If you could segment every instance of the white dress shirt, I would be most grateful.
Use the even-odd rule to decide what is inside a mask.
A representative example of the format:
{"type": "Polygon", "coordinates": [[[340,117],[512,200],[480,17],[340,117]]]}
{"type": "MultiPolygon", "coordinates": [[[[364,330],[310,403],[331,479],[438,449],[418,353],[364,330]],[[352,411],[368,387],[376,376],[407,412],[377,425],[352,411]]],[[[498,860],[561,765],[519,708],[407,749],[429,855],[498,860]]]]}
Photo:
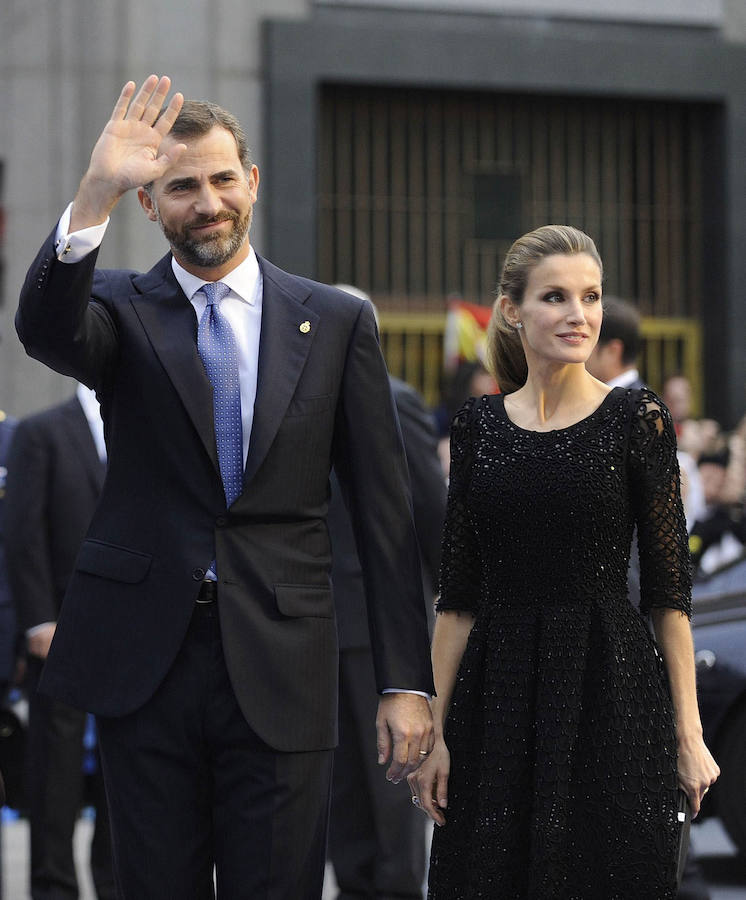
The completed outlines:
{"type": "Polygon", "coordinates": [[[634,368],[626,370],[614,378],[605,383],[611,388],[618,387],[622,387],[627,388],[636,382],[640,377],[638,369],[634,368]]]}

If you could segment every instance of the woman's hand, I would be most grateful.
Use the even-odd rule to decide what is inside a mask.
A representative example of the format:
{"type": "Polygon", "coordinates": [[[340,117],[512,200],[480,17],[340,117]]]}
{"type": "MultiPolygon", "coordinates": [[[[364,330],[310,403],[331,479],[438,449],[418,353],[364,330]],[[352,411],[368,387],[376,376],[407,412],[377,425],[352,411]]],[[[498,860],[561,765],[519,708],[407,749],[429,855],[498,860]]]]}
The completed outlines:
{"type": "Polygon", "coordinates": [[[445,818],[442,811],[447,807],[447,790],[450,767],[450,754],[442,737],[435,740],[432,751],[415,772],[411,773],[407,779],[412,795],[412,802],[432,819],[436,825],[441,826],[445,824],[445,818]]]}
{"type": "Polygon", "coordinates": [[[680,740],[678,750],[678,777],[680,787],[685,791],[689,798],[692,810],[692,818],[695,818],[699,811],[703,797],[709,788],[716,780],[720,774],[720,770],[705,744],[701,736],[680,740]]]}

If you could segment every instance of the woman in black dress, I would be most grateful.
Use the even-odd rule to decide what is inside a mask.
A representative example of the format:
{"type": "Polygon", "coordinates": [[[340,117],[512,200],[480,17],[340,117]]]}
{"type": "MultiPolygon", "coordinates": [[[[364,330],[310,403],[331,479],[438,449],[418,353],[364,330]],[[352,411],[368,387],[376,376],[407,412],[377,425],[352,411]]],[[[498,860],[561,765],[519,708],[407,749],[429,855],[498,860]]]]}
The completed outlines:
{"type": "Polygon", "coordinates": [[[452,426],[452,463],[438,615],[433,643],[435,747],[417,772],[408,777],[414,800],[435,822],[428,896],[434,900],[483,898],[553,900],[662,900],[675,897],[678,787],[684,788],[696,815],[703,795],[720,773],[703,741],[695,690],[687,536],[679,493],[675,437],[668,411],[650,390],[608,389],[584,368],[600,330],[602,265],[591,238],[568,226],[546,226],[519,239],[507,253],[489,336],[493,371],[506,394],[469,400],[452,426]],[[626,596],[631,536],[636,525],[640,552],[642,603],[638,613],[626,596]]]}

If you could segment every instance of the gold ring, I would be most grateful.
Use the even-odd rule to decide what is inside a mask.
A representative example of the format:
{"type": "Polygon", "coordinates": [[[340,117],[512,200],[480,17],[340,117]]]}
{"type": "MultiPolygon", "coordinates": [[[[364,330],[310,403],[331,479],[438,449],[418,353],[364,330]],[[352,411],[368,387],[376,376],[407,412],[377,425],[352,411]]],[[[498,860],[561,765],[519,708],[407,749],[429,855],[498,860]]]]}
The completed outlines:
{"type": "Polygon", "coordinates": [[[427,756],[429,755],[429,751],[420,750],[419,753],[419,755],[423,756],[427,756]]]}
{"type": "Polygon", "coordinates": [[[413,795],[411,799],[411,801],[414,806],[419,807],[420,803],[420,801],[417,795],[413,795]]]}

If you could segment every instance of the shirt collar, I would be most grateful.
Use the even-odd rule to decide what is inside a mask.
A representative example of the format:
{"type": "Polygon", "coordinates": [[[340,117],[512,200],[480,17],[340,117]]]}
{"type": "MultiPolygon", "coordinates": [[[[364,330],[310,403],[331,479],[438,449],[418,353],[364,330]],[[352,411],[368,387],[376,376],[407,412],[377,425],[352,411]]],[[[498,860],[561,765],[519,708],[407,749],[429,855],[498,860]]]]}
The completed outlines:
{"type": "Polygon", "coordinates": [[[86,417],[89,422],[95,422],[101,420],[99,404],[95,392],[79,382],[76,387],[76,395],[86,417]]]}
{"type": "Polygon", "coordinates": [[[635,367],[630,369],[626,370],[619,375],[607,382],[607,385],[612,387],[628,387],[636,382],[639,378],[639,371],[635,367]]]}
{"type": "MultiPolygon", "coordinates": [[[[261,295],[262,282],[261,273],[254,249],[250,245],[248,257],[219,280],[226,284],[238,298],[252,306],[256,304],[261,295]]],[[[190,301],[207,281],[186,271],[172,255],[171,263],[174,274],[180,286],[190,301]]]]}

